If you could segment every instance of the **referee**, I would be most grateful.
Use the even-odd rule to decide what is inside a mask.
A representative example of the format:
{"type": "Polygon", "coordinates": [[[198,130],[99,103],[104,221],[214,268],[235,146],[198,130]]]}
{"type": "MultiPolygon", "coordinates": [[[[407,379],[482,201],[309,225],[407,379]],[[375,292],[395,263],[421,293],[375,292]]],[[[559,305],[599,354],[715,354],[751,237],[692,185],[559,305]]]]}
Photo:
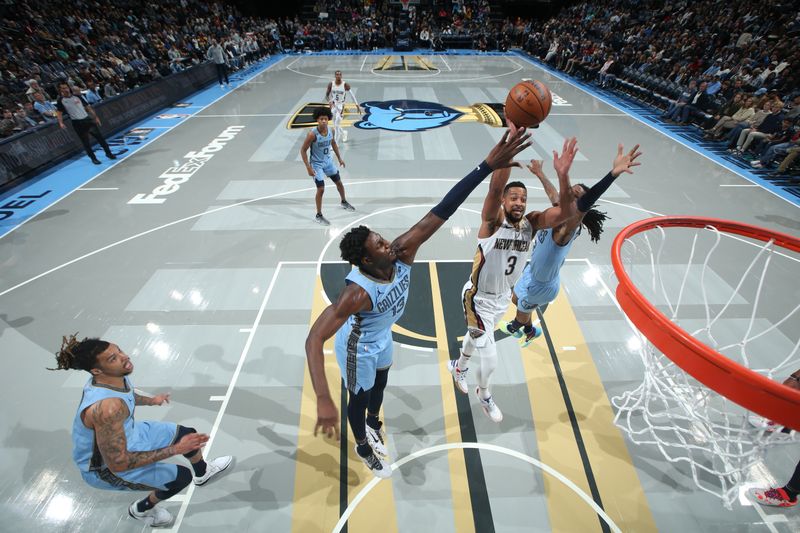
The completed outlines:
{"type": "Polygon", "coordinates": [[[62,82],[59,86],[60,95],[57,101],[57,119],[61,128],[66,128],[63,119],[64,113],[68,114],[74,128],[92,162],[97,165],[102,164],[95,155],[89,138],[90,134],[100,143],[108,159],[116,159],[98,127],[102,123],[93,109],[82,96],[73,95],[69,85],[62,82]]]}

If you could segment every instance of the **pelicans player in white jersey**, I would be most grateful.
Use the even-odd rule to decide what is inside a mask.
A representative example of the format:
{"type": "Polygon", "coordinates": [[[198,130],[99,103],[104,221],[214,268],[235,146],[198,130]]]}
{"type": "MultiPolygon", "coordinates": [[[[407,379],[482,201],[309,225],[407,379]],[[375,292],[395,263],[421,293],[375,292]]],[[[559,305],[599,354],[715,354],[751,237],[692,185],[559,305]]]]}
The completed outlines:
{"type": "Polygon", "coordinates": [[[348,92],[361,113],[361,109],[351,89],[350,85],[342,80],[342,72],[338,69],[335,73],[335,77],[334,81],[328,84],[325,97],[330,106],[333,116],[334,134],[337,142],[347,142],[347,132],[341,127],[346,99],[348,92]]]}
{"type": "Polygon", "coordinates": [[[469,280],[464,285],[462,302],[468,330],[464,337],[460,358],[447,363],[459,391],[468,393],[466,378],[470,359],[476,353],[481,361],[477,371],[477,396],[486,415],[495,422],[501,422],[503,415],[489,391],[489,380],[497,365],[497,354],[494,336],[495,324],[505,313],[511,301],[513,287],[523,272],[533,236],[537,230],[557,226],[577,214],[573,197],[575,191],[570,183],[568,172],[577,151],[576,138],[565,140],[561,156],[553,151],[555,169],[559,178],[559,204],[542,211],[533,211],[526,214],[527,191],[525,185],[518,181],[508,183],[510,168],[497,170],[493,173],[482,211],[482,220],[478,234],[478,246],[469,280]]]}

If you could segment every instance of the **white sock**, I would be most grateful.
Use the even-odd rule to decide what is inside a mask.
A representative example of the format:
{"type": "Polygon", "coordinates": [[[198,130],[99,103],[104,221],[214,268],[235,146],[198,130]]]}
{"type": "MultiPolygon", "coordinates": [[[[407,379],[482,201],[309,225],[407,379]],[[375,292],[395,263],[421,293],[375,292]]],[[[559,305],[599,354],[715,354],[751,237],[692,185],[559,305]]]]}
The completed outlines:
{"type": "Polygon", "coordinates": [[[459,371],[463,371],[467,370],[469,361],[471,357],[463,352],[461,352],[461,354],[459,358],[457,363],[457,367],[459,371]]]}
{"type": "Polygon", "coordinates": [[[480,388],[479,386],[478,391],[478,395],[480,399],[486,400],[491,397],[491,393],[490,393],[488,388],[480,388]]]}

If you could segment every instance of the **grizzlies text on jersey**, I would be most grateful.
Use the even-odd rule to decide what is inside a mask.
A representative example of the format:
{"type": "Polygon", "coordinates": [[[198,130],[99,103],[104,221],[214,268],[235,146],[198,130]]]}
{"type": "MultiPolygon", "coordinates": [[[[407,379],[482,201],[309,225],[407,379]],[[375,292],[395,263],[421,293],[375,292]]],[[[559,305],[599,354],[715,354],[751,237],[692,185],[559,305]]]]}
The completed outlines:
{"type": "Polygon", "coordinates": [[[336,333],[335,348],[337,358],[348,389],[357,394],[361,390],[370,390],[374,384],[375,374],[378,369],[388,368],[392,362],[392,340],[391,327],[403,314],[408,297],[411,266],[396,260],[393,280],[382,282],[363,273],[357,268],[352,269],[345,279],[347,283],[355,283],[367,292],[372,303],[372,309],[351,315],[336,333]]]}

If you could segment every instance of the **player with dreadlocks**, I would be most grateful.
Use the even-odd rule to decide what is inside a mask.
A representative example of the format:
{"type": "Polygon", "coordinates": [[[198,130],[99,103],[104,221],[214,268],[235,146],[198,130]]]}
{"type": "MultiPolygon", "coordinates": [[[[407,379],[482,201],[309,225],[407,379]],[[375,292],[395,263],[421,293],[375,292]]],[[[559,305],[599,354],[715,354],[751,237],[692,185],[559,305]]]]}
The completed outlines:
{"type": "MultiPolygon", "coordinates": [[[[527,346],[540,332],[531,324],[531,314],[537,306],[545,306],[554,300],[560,289],[560,270],[575,239],[580,234],[582,227],[586,228],[593,242],[598,242],[603,229],[603,223],[607,218],[606,214],[595,209],[595,203],[600,197],[623,172],[633,174],[631,169],[641,164],[635,160],[641,155],[638,143],[629,153],[624,153],[624,146],[620,144],[610,172],[591,188],[581,184],[575,186],[575,194],[572,201],[576,202],[577,214],[565,222],[553,228],[539,230],[535,237],[531,259],[514,287],[513,301],[518,309],[514,321],[500,323],[501,331],[519,338],[523,347],[527,346]]],[[[557,205],[559,197],[557,191],[542,171],[541,162],[532,161],[528,169],[540,179],[548,197],[553,205],[557,205]]]]}
{"type": "Polygon", "coordinates": [[[349,395],[347,418],[356,442],[356,452],[376,477],[385,478],[391,476],[391,469],[385,460],[388,455],[379,414],[392,360],[392,325],[402,316],[408,296],[411,267],[419,247],[431,237],[458,208],[475,188],[494,170],[520,164],[513,163],[514,156],[528,147],[530,134],[521,129],[511,133],[507,131],[482,163],[455,185],[440,202],[415,225],[390,243],[379,234],[364,226],[354,228],[344,235],[340,243],[341,257],[355,267],[346,277],[346,285],[337,301],[325,309],[310,329],[306,344],[306,351],[312,383],[317,396],[317,416],[315,435],[320,428],[327,437],[338,436],[338,411],[332,400],[324,370],[323,343],[335,334],[335,352],[349,395]]]}
{"type": "Polygon", "coordinates": [[[161,501],[172,497],[194,480],[195,485],[203,485],[230,465],[233,457],[225,456],[206,462],[200,450],[209,439],[208,435],[197,433],[195,429],[167,422],[141,421],[134,418],[135,405],[162,405],[169,402],[170,394],[160,394],[154,397],[142,396],[135,391],[129,377],[134,367],[130,359],[116,344],[95,338],[78,339],[76,334],[63,337],[61,349],[56,353],[57,367],[49,370],[65,370],[74,369],[88,371],[92,376],[84,386],[82,398],[73,425],[73,458],[83,478],[90,485],[98,489],[150,491],[148,496],[131,504],[127,512],[133,518],[144,521],[153,527],[164,527],[172,523],[172,515],[166,510],[155,506],[161,501]],[[161,461],[176,455],[182,455],[190,461],[192,469],[161,461]]]}

